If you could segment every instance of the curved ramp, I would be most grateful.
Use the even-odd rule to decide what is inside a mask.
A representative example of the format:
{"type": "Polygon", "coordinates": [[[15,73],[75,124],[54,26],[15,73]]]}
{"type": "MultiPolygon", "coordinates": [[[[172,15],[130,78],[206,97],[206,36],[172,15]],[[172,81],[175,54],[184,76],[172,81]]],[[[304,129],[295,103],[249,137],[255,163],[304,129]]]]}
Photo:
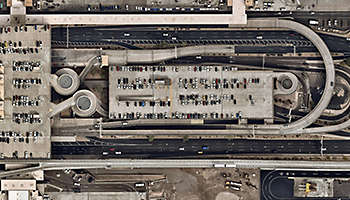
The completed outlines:
{"type": "Polygon", "coordinates": [[[87,64],[83,70],[79,75],[80,82],[83,82],[84,81],[86,77],[93,68],[96,65],[94,64],[100,63],[100,56],[95,56],[91,58],[90,58],[87,63],[87,64]]]}
{"type": "Polygon", "coordinates": [[[79,87],[80,85],[80,81],[76,72],[73,70],[69,68],[64,68],[57,71],[56,74],[51,74],[50,79],[50,83],[51,85],[55,90],[58,93],[65,96],[73,94],[79,87]]]}
{"type": "Polygon", "coordinates": [[[88,117],[92,115],[97,111],[100,114],[104,116],[108,116],[107,111],[104,110],[101,104],[101,103],[91,91],[87,90],[78,90],[73,96],[66,100],[58,104],[52,106],[52,108],[48,116],[51,118],[52,117],[69,108],[72,108],[73,112],[82,117],[88,117]]]}
{"type": "MultiPolygon", "coordinates": [[[[311,29],[304,25],[290,20],[279,19],[259,20],[252,19],[254,20],[248,20],[248,24],[240,27],[271,28],[287,28],[299,33],[306,37],[314,44],[322,56],[326,71],[326,80],[324,92],[319,102],[311,112],[303,118],[288,124],[272,126],[278,130],[279,128],[281,134],[295,134],[303,132],[303,129],[307,127],[317,120],[328,106],[333,94],[335,79],[335,72],[333,59],[327,46],[323,40],[311,29]]],[[[123,51],[115,61],[123,64],[134,63],[152,63],[185,56],[196,55],[210,53],[234,53],[234,46],[226,45],[211,45],[209,46],[204,46],[186,47],[174,49],[156,50],[141,51],[139,50],[129,50],[123,51]]],[[[264,127],[259,126],[255,129],[264,129],[264,127]]],[[[266,132],[270,132],[270,130],[266,130],[266,132]]]]}
{"type": "Polygon", "coordinates": [[[309,28],[299,23],[293,21],[287,20],[276,20],[276,27],[284,28],[288,28],[292,30],[301,34],[310,40],[315,46],[318,50],[322,57],[325,66],[326,74],[326,81],[324,91],[320,100],[313,110],[308,114],[304,117],[292,123],[284,125],[281,129],[281,133],[299,133],[303,131],[301,129],[305,128],[310,125],[318,119],[327,107],[333,95],[334,86],[335,80],[335,70],[332,56],[327,46],[323,40],[313,31],[309,28]]]}

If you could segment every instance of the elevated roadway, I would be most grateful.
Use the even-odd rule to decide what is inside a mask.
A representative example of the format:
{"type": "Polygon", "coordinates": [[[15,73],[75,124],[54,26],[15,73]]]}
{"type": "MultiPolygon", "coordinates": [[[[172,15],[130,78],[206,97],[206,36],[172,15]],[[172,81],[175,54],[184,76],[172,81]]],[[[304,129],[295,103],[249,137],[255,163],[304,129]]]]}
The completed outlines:
{"type": "Polygon", "coordinates": [[[350,119],[349,119],[344,122],[336,125],[327,126],[323,127],[310,128],[304,129],[298,132],[298,133],[305,134],[310,134],[323,133],[327,133],[341,131],[350,127],[350,119]]]}
{"type": "Polygon", "coordinates": [[[110,62],[121,64],[140,64],[155,63],[171,59],[189,56],[213,53],[234,54],[235,50],[233,45],[204,45],[200,46],[194,46],[177,48],[169,49],[144,50],[133,50],[117,51],[117,54],[109,58],[110,62]]]}
{"type": "Polygon", "coordinates": [[[79,78],[81,82],[85,82],[84,81],[86,77],[96,64],[100,63],[100,56],[94,56],[92,57],[88,60],[87,64],[84,68],[82,72],[79,74],[79,78]]]}
{"type": "Polygon", "coordinates": [[[98,163],[88,159],[84,160],[80,159],[66,160],[1,160],[0,164],[20,164],[33,165],[32,167],[8,171],[0,172],[0,178],[16,175],[22,173],[27,173],[38,170],[51,170],[74,169],[117,169],[128,169],[141,168],[145,169],[166,168],[214,168],[215,164],[219,164],[224,165],[228,168],[256,168],[270,170],[290,169],[291,170],[324,170],[341,171],[350,169],[350,161],[286,161],[276,160],[244,160],[222,159],[205,159],[201,160],[187,159],[174,159],[170,160],[158,159],[149,159],[145,160],[139,159],[120,159],[98,160],[98,163]]]}
{"type": "MultiPolygon", "coordinates": [[[[324,92],[319,102],[312,111],[302,118],[292,123],[281,125],[258,126],[248,127],[248,129],[253,129],[257,130],[262,129],[268,129],[268,132],[271,132],[271,129],[279,129],[279,132],[283,134],[295,134],[303,132],[303,129],[309,126],[319,118],[328,105],[333,95],[335,79],[335,71],[333,59],[327,46],[321,38],[313,31],[309,28],[299,23],[289,20],[271,19],[273,20],[249,20],[247,25],[243,25],[242,27],[254,27],[261,28],[265,27],[278,28],[287,28],[299,33],[310,40],[318,50],[322,57],[325,66],[326,78],[324,92]]],[[[225,49],[225,47],[219,46],[215,47],[203,46],[197,46],[193,47],[189,47],[161,50],[127,50],[118,52],[119,56],[114,56],[109,60],[111,62],[123,64],[134,63],[153,63],[179,57],[213,52],[217,53],[218,49],[221,51],[225,49]]],[[[231,46],[226,47],[230,52],[234,53],[234,49],[230,50],[231,46]]]]}
{"type": "MultiPolygon", "coordinates": [[[[233,9],[233,15],[190,15],[148,15],[106,16],[96,15],[92,16],[86,15],[72,15],[68,16],[64,15],[44,15],[26,16],[26,23],[29,24],[85,24],[117,24],[121,25],[132,24],[144,25],[151,24],[192,24],[239,24],[246,21],[233,17],[236,15],[237,7],[233,9]]],[[[326,81],[323,95],[314,109],[304,117],[297,121],[292,123],[276,126],[282,134],[294,133],[298,133],[318,119],[322,113],[327,107],[332,97],[335,79],[335,73],[333,60],[327,46],[321,38],[313,31],[309,28],[299,23],[289,20],[281,20],[277,19],[267,20],[253,20],[248,20],[248,24],[242,25],[237,27],[272,28],[287,28],[297,32],[310,40],[318,50],[322,56],[326,71],[326,81]]],[[[183,53],[171,49],[167,52],[156,50],[151,54],[146,53],[146,54],[125,51],[125,54],[121,63],[127,63],[133,60],[140,63],[147,63],[151,60],[164,60],[183,56],[194,53],[195,50],[198,55],[203,51],[202,48],[198,48],[194,47],[194,49],[189,48],[183,53]]],[[[5,16],[1,16],[0,22],[7,22],[9,18],[5,16]]],[[[256,127],[256,129],[267,129],[263,126],[261,127],[256,127]]],[[[241,3],[244,1],[237,1],[237,3],[241,3]]]]}
{"type": "Polygon", "coordinates": [[[329,50],[327,46],[321,38],[316,33],[306,26],[296,22],[289,20],[280,20],[277,19],[273,20],[249,20],[246,26],[249,27],[268,27],[283,28],[287,28],[299,33],[310,40],[318,50],[322,57],[325,66],[326,74],[326,81],[325,85],[324,92],[320,100],[313,110],[304,117],[294,122],[287,124],[282,125],[280,128],[281,134],[295,133],[299,133],[305,128],[310,125],[320,117],[322,113],[327,107],[333,95],[333,92],[335,80],[335,72],[333,60],[329,50]]]}

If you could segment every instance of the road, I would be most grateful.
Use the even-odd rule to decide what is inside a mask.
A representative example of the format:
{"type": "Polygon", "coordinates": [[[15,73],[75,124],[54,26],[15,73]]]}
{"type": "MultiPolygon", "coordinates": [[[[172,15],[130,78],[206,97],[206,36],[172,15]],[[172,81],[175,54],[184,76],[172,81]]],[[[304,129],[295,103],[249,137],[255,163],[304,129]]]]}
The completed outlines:
{"type": "MultiPolygon", "coordinates": [[[[158,139],[151,142],[141,139],[123,139],[119,140],[103,140],[103,142],[96,140],[93,142],[69,143],[52,143],[52,156],[58,158],[64,155],[74,155],[78,157],[82,155],[87,155],[91,158],[131,158],[135,157],[154,158],[197,156],[206,156],[210,155],[225,156],[229,154],[235,155],[252,154],[320,154],[321,143],[320,140],[253,140],[235,139],[231,140],[219,139],[201,139],[184,141],[180,139],[158,139]],[[103,155],[103,152],[105,152],[109,155],[103,155]],[[114,152],[121,152],[117,154],[114,152]]],[[[325,154],[350,154],[350,140],[324,140],[324,148],[326,148],[325,154]]]]}
{"type": "Polygon", "coordinates": [[[0,172],[0,178],[15,175],[21,173],[27,173],[39,170],[51,170],[74,169],[93,169],[104,168],[108,169],[115,168],[124,168],[122,169],[133,168],[153,169],[160,168],[212,168],[218,164],[226,166],[228,168],[256,168],[270,170],[279,170],[283,169],[296,170],[308,170],[341,171],[350,170],[350,161],[303,161],[287,160],[289,161],[281,160],[251,160],[229,159],[153,159],[104,159],[100,160],[84,159],[66,159],[62,160],[52,159],[50,160],[0,160],[0,164],[32,164],[33,166],[26,168],[0,172]]]}
{"type": "MultiPolygon", "coordinates": [[[[311,41],[322,57],[325,67],[326,76],[324,92],[321,97],[315,108],[302,118],[294,122],[273,128],[280,129],[280,133],[285,134],[298,133],[318,119],[327,107],[332,97],[333,93],[335,78],[335,72],[333,59],[327,46],[321,38],[313,31],[309,28],[299,23],[289,20],[281,20],[276,19],[272,20],[249,20],[247,25],[243,27],[249,27],[264,28],[268,27],[273,28],[286,28],[299,33],[311,41]]],[[[118,57],[119,61],[117,62],[124,64],[133,63],[133,58],[139,62],[153,63],[156,61],[162,61],[183,56],[194,55],[196,54],[181,53],[175,49],[175,50],[170,49],[154,50],[145,50],[147,53],[140,50],[125,50],[125,52],[119,51],[122,55],[120,60],[118,55],[113,57],[118,57]],[[153,55],[157,55],[156,60],[153,55]]],[[[183,48],[184,52],[191,52],[206,53],[208,50],[201,51],[203,47],[198,50],[198,46],[194,47],[183,48]]],[[[262,127],[256,127],[256,129],[266,129],[266,126],[262,127]]]]}
{"type": "MultiPolygon", "coordinates": [[[[101,43],[121,45],[127,48],[134,48],[133,44],[148,44],[166,42],[170,44],[184,44],[184,43],[196,45],[215,44],[236,44],[236,53],[271,52],[278,52],[282,53],[289,52],[293,52],[293,47],[282,43],[289,42],[294,42],[297,52],[312,52],[316,51],[315,47],[302,35],[292,31],[247,31],[207,30],[195,31],[197,30],[181,31],[167,30],[163,31],[159,31],[154,27],[145,27],[147,30],[134,30],[127,28],[120,28],[108,26],[109,27],[69,27],[69,41],[74,42],[90,42],[86,44],[101,43]],[[268,47],[257,43],[262,42],[271,43],[268,47]],[[257,36],[262,36],[263,40],[257,40],[257,36]],[[258,45],[251,46],[254,42],[258,45]],[[129,34],[129,36],[124,36],[124,34],[129,34]],[[176,37],[176,41],[172,39],[176,37]]],[[[350,42],[343,38],[322,34],[319,35],[325,41],[331,52],[350,52],[350,42]]],[[[60,27],[52,28],[52,40],[66,42],[67,40],[67,28],[60,27]]]]}

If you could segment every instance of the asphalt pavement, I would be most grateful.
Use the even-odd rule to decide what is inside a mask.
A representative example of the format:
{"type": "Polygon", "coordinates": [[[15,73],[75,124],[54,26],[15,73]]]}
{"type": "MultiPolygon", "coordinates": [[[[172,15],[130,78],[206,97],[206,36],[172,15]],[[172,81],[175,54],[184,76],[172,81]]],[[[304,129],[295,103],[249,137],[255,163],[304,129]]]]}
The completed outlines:
{"type": "MultiPolygon", "coordinates": [[[[136,139],[104,140],[94,139],[90,142],[72,143],[52,143],[52,154],[53,158],[65,155],[88,155],[97,158],[124,158],[137,157],[154,158],[171,157],[204,156],[211,155],[224,156],[230,154],[235,155],[252,154],[320,154],[321,144],[321,140],[258,140],[254,139],[250,140],[238,139],[231,140],[225,139],[193,139],[185,141],[178,139],[158,139],[151,142],[144,139],[136,139]]],[[[324,154],[350,154],[350,141],[346,140],[324,140],[324,154]]]]}
{"type": "MultiPolygon", "coordinates": [[[[315,48],[304,36],[292,31],[248,31],[208,30],[165,30],[161,31],[154,27],[148,27],[144,30],[139,29],[133,30],[126,28],[107,26],[109,27],[69,27],[69,42],[87,42],[87,45],[97,43],[115,44],[123,46],[127,48],[134,48],[134,44],[149,44],[156,43],[201,45],[199,44],[235,44],[237,53],[259,53],[264,52],[289,53],[293,52],[293,41],[299,41],[298,43],[294,43],[297,48],[297,52],[316,52],[315,48]],[[272,43],[269,45],[261,45],[259,41],[266,43],[272,43]]],[[[350,42],[344,38],[322,34],[320,34],[321,38],[325,41],[331,52],[337,52],[350,53],[350,42]]],[[[52,41],[57,42],[67,42],[67,27],[54,27],[52,30],[52,41]]]]}

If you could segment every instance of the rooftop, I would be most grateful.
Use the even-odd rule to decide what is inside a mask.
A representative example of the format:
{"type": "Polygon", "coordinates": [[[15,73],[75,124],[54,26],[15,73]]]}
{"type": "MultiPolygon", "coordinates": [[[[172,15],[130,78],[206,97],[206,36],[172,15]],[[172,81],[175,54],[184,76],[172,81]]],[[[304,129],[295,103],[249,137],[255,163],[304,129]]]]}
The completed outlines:
{"type": "Polygon", "coordinates": [[[3,119],[0,123],[0,137],[1,139],[0,152],[1,157],[36,158],[45,158],[50,156],[50,119],[46,116],[49,110],[51,95],[49,83],[47,80],[47,74],[51,73],[51,31],[44,26],[37,26],[15,26],[5,27],[0,35],[0,39],[2,47],[0,53],[3,66],[3,72],[4,84],[0,84],[4,89],[0,89],[0,101],[3,99],[3,103],[0,109],[0,116],[3,112],[3,119]],[[1,91],[4,91],[2,95],[1,91]]]}
{"type": "Polygon", "coordinates": [[[110,94],[109,103],[109,114],[110,118],[119,119],[157,119],[161,118],[170,119],[243,119],[273,119],[273,78],[277,74],[273,72],[253,71],[239,71],[234,67],[210,66],[111,66],[109,69],[110,76],[109,81],[110,94]]]}

